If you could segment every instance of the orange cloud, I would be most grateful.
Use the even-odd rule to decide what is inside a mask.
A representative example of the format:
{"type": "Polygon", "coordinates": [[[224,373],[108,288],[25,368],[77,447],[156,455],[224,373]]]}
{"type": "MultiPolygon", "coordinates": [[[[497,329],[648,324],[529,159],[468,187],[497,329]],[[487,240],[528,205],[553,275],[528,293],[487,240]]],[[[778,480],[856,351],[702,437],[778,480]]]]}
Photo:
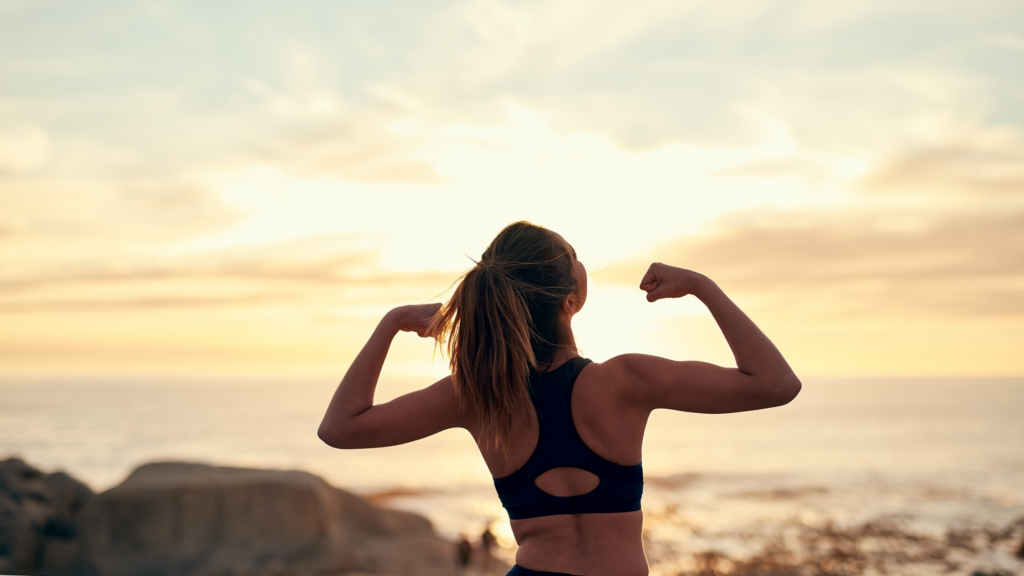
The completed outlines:
{"type": "Polygon", "coordinates": [[[935,314],[943,316],[1024,315],[1024,285],[1019,284],[1024,271],[1024,211],[932,216],[911,213],[835,213],[810,211],[758,213],[756,221],[726,220],[716,232],[681,238],[658,247],[650,254],[653,258],[706,273],[729,288],[767,300],[776,312],[840,315],[882,314],[886,315],[935,314]]]}
{"type": "Polygon", "coordinates": [[[114,262],[93,261],[79,263],[76,269],[53,270],[32,274],[0,274],[0,311],[8,313],[38,311],[186,307],[206,308],[279,306],[303,302],[317,301],[327,304],[386,301],[399,295],[420,294],[419,299],[427,298],[448,286],[454,278],[451,274],[438,272],[404,273],[384,270],[379,267],[376,248],[368,247],[362,235],[330,235],[174,257],[125,258],[114,262]]]}
{"type": "Polygon", "coordinates": [[[860,190],[868,194],[887,193],[954,193],[997,198],[1024,195],[1024,142],[1013,133],[1004,133],[984,138],[966,139],[911,152],[886,163],[882,168],[866,177],[860,184],[860,190]]]}
{"type": "MultiPolygon", "coordinates": [[[[112,252],[106,260],[95,254],[80,257],[66,267],[55,266],[0,269],[0,374],[332,374],[344,369],[380,317],[395,304],[426,302],[445,290],[454,279],[454,274],[438,272],[405,273],[382,268],[372,237],[341,234],[190,254],[170,255],[153,250],[136,253],[112,252]]],[[[431,355],[428,350],[416,352],[420,364],[431,355]]],[[[394,362],[401,364],[404,353],[399,345],[394,362]]]]}
{"type": "MultiPolygon", "coordinates": [[[[646,258],[609,264],[600,279],[633,286],[652,259],[700,271],[717,281],[779,345],[799,373],[826,375],[1018,375],[1024,372],[1024,358],[1018,352],[1024,345],[1024,210],[1002,211],[993,210],[945,214],[884,211],[751,211],[720,220],[714,231],[676,239],[653,248],[646,258]]],[[[666,341],[679,341],[673,349],[698,353],[697,357],[727,364],[730,357],[710,317],[666,319],[662,325],[666,341]]]]}
{"type": "Polygon", "coordinates": [[[19,249],[28,249],[31,242],[65,242],[70,250],[103,243],[151,243],[185,239],[222,229],[238,221],[240,215],[225,204],[212,191],[181,178],[169,177],[109,177],[105,178],[40,176],[35,178],[6,177],[0,180],[0,231],[19,242],[19,249]]]}
{"type": "Polygon", "coordinates": [[[288,138],[278,138],[268,141],[263,151],[257,157],[299,175],[333,175],[343,180],[368,183],[436,184],[445,181],[426,160],[417,157],[417,153],[424,145],[423,139],[394,130],[394,125],[407,120],[400,115],[371,108],[320,126],[312,133],[288,138]]]}

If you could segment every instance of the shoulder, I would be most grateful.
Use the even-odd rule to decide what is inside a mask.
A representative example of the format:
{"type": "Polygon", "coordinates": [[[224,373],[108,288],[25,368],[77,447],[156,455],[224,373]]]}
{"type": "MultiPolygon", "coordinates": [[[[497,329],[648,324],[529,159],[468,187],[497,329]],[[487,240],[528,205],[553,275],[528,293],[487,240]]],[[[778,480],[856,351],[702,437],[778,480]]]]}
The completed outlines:
{"type": "Polygon", "coordinates": [[[425,403],[446,418],[451,426],[465,428],[471,431],[476,430],[479,426],[477,414],[467,402],[460,401],[453,377],[449,374],[423,390],[425,403]]]}
{"type": "Polygon", "coordinates": [[[671,370],[672,361],[659,357],[650,355],[636,353],[619,355],[602,362],[591,362],[586,368],[588,380],[593,380],[604,393],[622,401],[640,400],[646,395],[645,390],[652,380],[657,378],[658,374],[671,370]]]}
{"type": "Polygon", "coordinates": [[[408,407],[408,417],[413,419],[424,418],[430,419],[437,425],[445,427],[467,427],[471,425],[470,411],[459,400],[452,376],[448,375],[424,388],[393,400],[392,402],[401,402],[408,407]]]}
{"type": "Polygon", "coordinates": [[[444,377],[422,390],[423,398],[429,405],[452,415],[461,415],[464,411],[460,405],[453,378],[449,375],[444,377]]]}
{"type": "Polygon", "coordinates": [[[675,362],[661,357],[636,353],[618,355],[601,363],[595,362],[590,363],[592,373],[610,381],[618,381],[624,379],[631,379],[642,378],[663,370],[670,369],[675,362]]]}
{"type": "Polygon", "coordinates": [[[620,403],[651,410],[660,408],[699,413],[729,413],[773,407],[788,403],[799,389],[799,382],[794,385],[788,381],[755,376],[734,368],[727,368],[701,361],[677,361],[655,356],[639,354],[628,354],[613,358],[603,363],[596,374],[620,403]]]}
{"type": "Polygon", "coordinates": [[[622,404],[647,409],[667,408],[691,411],[705,411],[690,405],[693,398],[706,393],[708,387],[716,387],[740,372],[697,361],[677,361],[657,356],[633,353],[614,357],[595,366],[593,376],[600,381],[606,393],[622,404]]]}

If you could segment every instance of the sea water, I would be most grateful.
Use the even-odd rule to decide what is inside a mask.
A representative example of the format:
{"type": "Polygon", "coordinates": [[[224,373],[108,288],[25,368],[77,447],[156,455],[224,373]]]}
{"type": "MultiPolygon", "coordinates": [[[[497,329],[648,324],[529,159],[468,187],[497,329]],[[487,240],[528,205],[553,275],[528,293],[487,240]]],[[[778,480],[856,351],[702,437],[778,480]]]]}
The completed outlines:
{"type": "MultiPolygon", "coordinates": [[[[926,378],[918,379],[808,379],[795,402],[776,409],[729,415],[702,415],[657,411],[651,417],[644,445],[645,490],[645,541],[655,574],[690,573],[717,561],[716,572],[728,572],[731,561],[757,555],[770,537],[793,549],[819,542],[822,533],[845,538],[873,537],[872,526],[898,527],[903,533],[944,543],[960,528],[1008,533],[1006,541],[973,545],[973,552],[945,559],[947,565],[1024,573],[1024,565],[1012,558],[1013,539],[1024,532],[1024,379],[926,378]]],[[[152,461],[183,460],[236,466],[307,470],[387,505],[427,514],[444,536],[475,535],[490,525],[509,552],[515,545],[487,471],[468,433],[453,429],[409,445],[370,450],[338,451],[318,441],[316,430],[336,383],[328,381],[134,379],[108,380],[70,379],[0,380],[0,457],[16,455],[47,471],[63,469],[101,491],[117,484],[136,466],[152,461]]],[[[941,573],[942,566],[925,566],[924,573],[941,573]]]]}

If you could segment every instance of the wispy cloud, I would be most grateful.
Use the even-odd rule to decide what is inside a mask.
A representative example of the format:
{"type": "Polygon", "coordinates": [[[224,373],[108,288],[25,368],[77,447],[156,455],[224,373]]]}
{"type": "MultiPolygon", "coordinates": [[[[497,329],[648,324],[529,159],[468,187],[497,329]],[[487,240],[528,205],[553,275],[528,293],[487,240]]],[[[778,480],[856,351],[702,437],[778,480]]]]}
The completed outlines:
{"type": "Polygon", "coordinates": [[[655,247],[641,264],[608,267],[623,270],[609,275],[622,283],[635,283],[635,268],[653,259],[703,272],[757,304],[759,309],[776,317],[795,315],[807,318],[873,318],[893,320],[910,317],[953,318],[979,317],[1024,318],[1024,288],[1019,281],[1024,273],[1024,215],[1023,211],[952,214],[922,214],[916,211],[840,212],[800,210],[737,214],[722,220],[713,232],[686,237],[655,247]]]}
{"type": "Polygon", "coordinates": [[[911,150],[888,162],[861,182],[860,190],[870,193],[943,195],[949,193],[969,196],[975,202],[1024,198],[1024,141],[1012,131],[1003,130],[994,134],[952,141],[921,149],[911,150]]]}
{"type": "Polygon", "coordinates": [[[379,106],[366,106],[360,110],[322,122],[315,128],[302,135],[285,138],[276,137],[267,139],[253,159],[277,166],[297,176],[333,176],[343,181],[371,183],[435,184],[445,181],[421,154],[428,141],[424,134],[403,115],[379,106]]]}
{"type": "Polygon", "coordinates": [[[0,343],[41,365],[48,348],[99,351],[114,367],[119,349],[139,340],[147,355],[195,345],[194,360],[229,341],[238,359],[268,354],[283,341],[267,324],[291,326],[295,347],[323,350],[297,334],[370,316],[389,304],[427,299],[448,285],[461,252],[473,253],[507,222],[525,217],[557,229],[607,265],[602,278],[616,280],[618,260],[636,268],[649,256],[701,269],[772,311],[814,319],[940,317],[951,321],[1020,322],[1021,200],[1024,158],[1019,38],[1024,16],[1018,0],[827,3],[804,0],[666,2],[449,0],[439,2],[307,3],[299,10],[266,0],[239,5],[153,2],[132,6],[111,0],[0,3],[0,343]],[[178,332],[148,332],[157,320],[178,332]]]}
{"type": "Polygon", "coordinates": [[[0,278],[0,314],[64,310],[84,311],[153,308],[251,308],[319,305],[348,307],[385,302],[425,300],[444,291],[455,278],[451,273],[406,272],[383,269],[378,260],[378,251],[360,234],[313,237],[264,245],[158,258],[123,257],[104,263],[87,261],[74,268],[22,274],[6,271],[0,278]]]}
{"type": "Polygon", "coordinates": [[[27,172],[37,169],[46,163],[50,154],[50,145],[48,135],[39,128],[32,126],[14,126],[8,128],[0,127],[0,173],[6,172],[10,173],[27,172]]]}
{"type": "Polygon", "coordinates": [[[118,243],[125,247],[179,240],[220,229],[237,221],[240,216],[208,189],[185,179],[170,179],[141,176],[137,177],[75,178],[69,175],[36,178],[20,177],[0,178],[0,202],[4,208],[0,215],[0,227],[8,237],[8,251],[16,245],[19,250],[32,251],[33,245],[65,241],[68,254],[104,244],[118,243]]]}

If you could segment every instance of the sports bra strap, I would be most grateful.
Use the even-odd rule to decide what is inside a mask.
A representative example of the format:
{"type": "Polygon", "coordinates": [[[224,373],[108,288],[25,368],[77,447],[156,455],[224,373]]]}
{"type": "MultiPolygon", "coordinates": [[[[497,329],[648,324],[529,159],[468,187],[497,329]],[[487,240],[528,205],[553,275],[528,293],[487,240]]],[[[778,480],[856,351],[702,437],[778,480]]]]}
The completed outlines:
{"type": "Polygon", "coordinates": [[[519,519],[561,514],[623,512],[639,510],[643,487],[642,465],[622,466],[600,457],[582,440],[574,424],[571,407],[572,393],[577,376],[591,360],[576,357],[550,372],[532,374],[529,384],[530,396],[537,414],[539,429],[537,446],[525,464],[511,475],[493,480],[498,494],[511,519],[519,519]],[[561,467],[578,468],[594,474],[599,478],[598,487],[585,494],[562,497],[551,495],[535,485],[535,479],[548,470],[561,467]]]}

